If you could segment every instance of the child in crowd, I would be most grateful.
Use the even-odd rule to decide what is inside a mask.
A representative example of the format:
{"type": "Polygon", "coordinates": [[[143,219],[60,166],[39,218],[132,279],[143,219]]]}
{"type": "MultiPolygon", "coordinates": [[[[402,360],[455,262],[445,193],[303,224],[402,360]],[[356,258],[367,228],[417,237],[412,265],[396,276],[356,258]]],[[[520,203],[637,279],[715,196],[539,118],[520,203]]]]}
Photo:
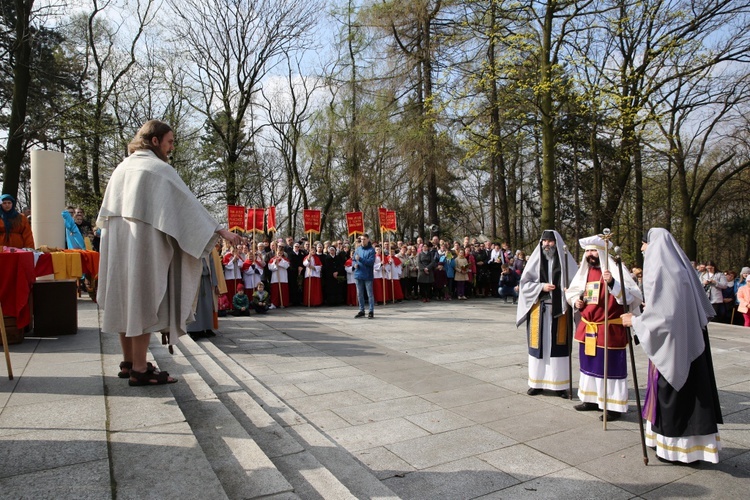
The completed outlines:
{"type": "Polygon", "coordinates": [[[256,312],[260,314],[264,314],[268,311],[269,307],[269,293],[264,290],[264,286],[263,282],[259,282],[253,295],[253,300],[252,305],[256,312]]]}
{"type": "Polygon", "coordinates": [[[225,317],[231,309],[231,305],[229,300],[226,294],[221,294],[218,298],[218,310],[217,315],[220,317],[225,317]]]}
{"type": "Polygon", "coordinates": [[[457,289],[457,298],[460,300],[466,300],[465,291],[465,286],[469,279],[469,262],[466,258],[464,249],[459,248],[457,257],[455,260],[455,274],[454,279],[457,289]]]}
{"type": "Polygon", "coordinates": [[[245,293],[245,288],[243,284],[238,284],[236,288],[237,291],[233,298],[233,307],[234,309],[233,314],[236,316],[249,316],[249,310],[250,304],[249,297],[245,293]]]}

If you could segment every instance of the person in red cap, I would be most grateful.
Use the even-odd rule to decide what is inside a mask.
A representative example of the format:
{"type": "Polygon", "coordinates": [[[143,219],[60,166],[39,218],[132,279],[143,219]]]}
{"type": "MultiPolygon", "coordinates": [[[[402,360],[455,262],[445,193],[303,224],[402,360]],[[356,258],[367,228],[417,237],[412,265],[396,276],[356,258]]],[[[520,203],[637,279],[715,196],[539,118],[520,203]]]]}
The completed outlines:
{"type": "Polygon", "coordinates": [[[236,288],[236,293],[233,298],[233,306],[234,310],[233,314],[236,316],[249,316],[249,310],[250,304],[249,297],[245,293],[245,288],[243,284],[238,284],[236,288]]]}

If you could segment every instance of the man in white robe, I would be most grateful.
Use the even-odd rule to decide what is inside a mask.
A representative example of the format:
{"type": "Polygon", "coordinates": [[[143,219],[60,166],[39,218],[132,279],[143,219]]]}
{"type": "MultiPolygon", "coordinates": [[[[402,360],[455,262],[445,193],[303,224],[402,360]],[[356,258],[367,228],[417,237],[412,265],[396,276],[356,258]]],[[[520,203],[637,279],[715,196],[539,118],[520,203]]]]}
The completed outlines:
{"type": "Polygon", "coordinates": [[[559,233],[553,230],[545,230],[539,243],[533,252],[524,270],[519,283],[519,295],[516,325],[527,322],[527,338],[529,350],[529,359],[528,395],[538,395],[545,389],[556,391],[558,395],[566,399],[569,395],[567,389],[570,383],[570,371],[569,362],[572,331],[572,323],[567,316],[572,313],[564,298],[564,289],[578,270],[574,259],[566,249],[559,233]]]}
{"type": "Polygon", "coordinates": [[[174,148],[174,134],[167,124],[152,119],[140,129],[129,145],[129,156],[114,170],[106,190],[97,223],[101,230],[101,258],[97,301],[101,312],[101,332],[120,334],[124,360],[121,366],[131,385],[154,385],[176,382],[173,378],[148,366],[146,359],[151,332],[168,333],[170,345],[186,332],[186,324],[194,319],[194,309],[202,271],[201,257],[208,255],[219,235],[237,245],[242,238],[220,227],[167,162],[168,156],[174,148]]]}

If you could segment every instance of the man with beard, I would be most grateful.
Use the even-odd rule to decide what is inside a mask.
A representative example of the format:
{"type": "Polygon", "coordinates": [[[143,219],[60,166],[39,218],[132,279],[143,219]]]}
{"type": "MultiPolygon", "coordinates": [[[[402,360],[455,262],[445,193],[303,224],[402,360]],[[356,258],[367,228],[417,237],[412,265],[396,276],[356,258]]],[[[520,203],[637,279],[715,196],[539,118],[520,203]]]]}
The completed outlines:
{"type": "Polygon", "coordinates": [[[657,458],[664,461],[692,462],[700,460],[718,464],[721,445],[717,423],[723,423],[713,367],[707,327],[714,310],[704,291],[703,287],[686,256],[672,235],[663,228],[652,228],[643,243],[644,261],[643,282],[646,304],[643,314],[639,318],[629,314],[622,315],[623,325],[632,327],[649,359],[648,378],[643,414],[647,422],[646,433],[646,445],[656,448],[657,458]]]}
{"type": "Polygon", "coordinates": [[[602,263],[606,245],[612,246],[598,235],[578,240],[585,251],[581,266],[566,293],[567,302],[580,311],[581,319],[576,330],[575,339],[579,344],[580,374],[578,396],[582,403],[573,407],[578,411],[595,411],[604,408],[604,356],[607,355],[607,392],[606,396],[607,420],[618,420],[628,409],[627,367],[626,360],[627,334],[620,317],[624,313],[623,304],[628,303],[635,312],[642,299],[641,292],[629,273],[624,274],[624,287],[609,269],[616,269],[616,264],[611,256],[602,263]],[[607,303],[607,314],[608,332],[605,346],[605,299],[607,303]],[[623,288],[625,293],[623,301],[623,288]]]}
{"type": "Polygon", "coordinates": [[[564,247],[562,239],[558,232],[553,230],[544,230],[539,245],[535,248],[521,277],[519,285],[519,295],[516,325],[527,322],[527,337],[529,353],[529,361],[528,394],[533,396],[541,393],[543,389],[556,391],[558,395],[564,398],[568,397],[567,387],[570,383],[569,359],[571,346],[570,339],[572,332],[568,331],[568,321],[566,315],[573,314],[565,300],[564,288],[576,272],[577,266],[574,259],[564,247]]]}

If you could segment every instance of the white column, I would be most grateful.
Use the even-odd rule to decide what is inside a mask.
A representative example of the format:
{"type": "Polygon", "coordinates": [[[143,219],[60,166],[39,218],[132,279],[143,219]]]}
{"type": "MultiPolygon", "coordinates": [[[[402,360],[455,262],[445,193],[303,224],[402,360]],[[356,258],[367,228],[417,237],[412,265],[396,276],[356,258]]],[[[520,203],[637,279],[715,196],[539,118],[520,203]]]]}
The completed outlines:
{"type": "Polygon", "coordinates": [[[43,150],[31,150],[31,202],[32,230],[37,247],[44,245],[54,247],[65,248],[65,235],[64,222],[60,214],[65,208],[65,177],[64,154],[60,152],[43,150]]]}

